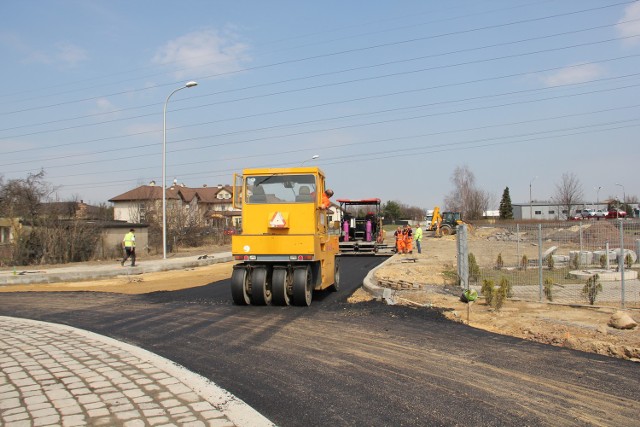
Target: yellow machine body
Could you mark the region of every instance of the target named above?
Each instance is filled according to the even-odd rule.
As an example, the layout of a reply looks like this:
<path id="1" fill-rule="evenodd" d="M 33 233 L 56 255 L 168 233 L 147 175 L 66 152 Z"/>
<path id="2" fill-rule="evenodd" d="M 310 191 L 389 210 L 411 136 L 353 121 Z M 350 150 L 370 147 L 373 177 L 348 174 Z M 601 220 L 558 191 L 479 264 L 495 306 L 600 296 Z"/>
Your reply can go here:
<path id="1" fill-rule="evenodd" d="M 339 249 L 338 238 L 339 231 L 337 225 L 328 223 L 327 210 L 321 207 L 322 198 L 325 188 L 325 176 L 318 167 L 299 167 L 292 168 L 245 169 L 241 176 L 236 175 L 234 181 L 234 207 L 242 209 L 242 233 L 232 236 L 232 254 L 235 260 L 243 262 L 234 269 L 234 301 L 242 306 L 243 302 L 261 305 L 270 304 L 273 296 L 282 305 L 296 300 L 296 281 L 305 280 L 313 290 L 318 291 L 336 285 L 339 279 L 336 255 Z M 240 294 L 241 278 L 244 293 Z M 254 290 L 255 284 L 264 289 Z M 287 283 L 275 283 L 283 280 Z M 299 291 L 303 284 L 298 284 Z M 255 269 L 261 270 L 254 274 Z"/>

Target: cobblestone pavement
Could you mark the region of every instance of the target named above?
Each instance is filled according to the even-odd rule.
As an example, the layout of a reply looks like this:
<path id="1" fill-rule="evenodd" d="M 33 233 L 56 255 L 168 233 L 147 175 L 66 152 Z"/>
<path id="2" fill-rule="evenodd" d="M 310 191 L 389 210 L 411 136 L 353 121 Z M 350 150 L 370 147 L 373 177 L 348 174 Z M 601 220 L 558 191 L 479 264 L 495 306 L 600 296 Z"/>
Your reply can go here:
<path id="1" fill-rule="evenodd" d="M 234 396 L 209 381 L 168 360 L 142 349 L 93 333 L 62 325 L 0 316 L 0 426 L 86 426 L 273 426 L 268 420 Z"/>

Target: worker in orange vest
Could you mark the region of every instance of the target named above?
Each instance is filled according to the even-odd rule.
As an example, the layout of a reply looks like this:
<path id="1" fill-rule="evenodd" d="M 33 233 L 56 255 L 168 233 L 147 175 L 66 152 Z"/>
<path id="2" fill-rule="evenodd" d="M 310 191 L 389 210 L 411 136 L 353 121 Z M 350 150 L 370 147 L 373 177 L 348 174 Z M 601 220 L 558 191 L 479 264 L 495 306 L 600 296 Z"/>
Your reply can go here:
<path id="1" fill-rule="evenodd" d="M 407 223 L 404 233 L 405 242 L 404 243 L 404 253 L 412 253 L 413 239 L 413 233 L 410 225 L 408 224 Z"/>
<path id="2" fill-rule="evenodd" d="M 404 236 L 403 232 L 402 227 L 398 226 L 397 230 L 394 233 L 394 234 L 396 241 L 396 253 L 401 255 L 404 251 Z"/>
<path id="3" fill-rule="evenodd" d="M 323 209 L 328 209 L 331 204 L 330 197 L 332 197 L 334 194 L 333 190 L 329 189 L 326 189 L 324 193 L 322 193 L 322 199 L 320 207 Z"/>

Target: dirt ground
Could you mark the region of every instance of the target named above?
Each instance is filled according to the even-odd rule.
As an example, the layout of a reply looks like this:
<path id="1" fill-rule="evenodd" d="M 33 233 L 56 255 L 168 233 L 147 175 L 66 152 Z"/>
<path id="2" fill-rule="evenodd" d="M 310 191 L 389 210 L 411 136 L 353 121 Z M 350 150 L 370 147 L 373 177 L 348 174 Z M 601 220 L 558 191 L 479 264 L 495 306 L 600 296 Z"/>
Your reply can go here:
<path id="1" fill-rule="evenodd" d="M 584 307 L 526 302 L 509 299 L 499 311 L 495 311 L 480 298 L 470 305 L 459 301 L 460 291 L 443 272 L 455 270 L 456 248 L 456 236 L 433 237 L 427 232 L 423 240 L 423 253 L 418 255 L 415 249 L 411 255 L 395 255 L 383 266 L 377 270 L 375 276 L 382 286 L 397 283 L 416 283 L 429 284 L 418 290 L 396 290 L 395 303 L 427 308 L 431 307 L 439 309 L 451 320 L 465 323 L 477 328 L 538 342 L 640 362 L 640 327 L 630 330 L 619 330 L 608 326 L 609 319 L 619 309 L 607 307 Z M 479 263 L 493 260 L 496 245 L 500 243 L 488 238 L 500 230 L 489 228 L 476 230 L 469 238 L 473 240 L 474 250 Z M 360 290 L 350 298 L 354 302 L 372 297 Z M 640 311 L 627 309 L 627 313 L 640 324 Z M 415 257 L 415 262 L 406 259 Z M 532 248 L 532 257 L 536 256 Z"/>
<path id="2" fill-rule="evenodd" d="M 423 255 L 411 254 L 416 262 L 404 262 L 401 256 L 396 255 L 376 272 L 376 278 L 383 283 L 387 281 L 430 284 L 419 290 L 402 290 L 396 292 L 396 303 L 409 305 L 421 309 L 439 309 L 451 320 L 464 323 L 473 327 L 538 342 L 640 362 L 640 327 L 630 330 L 617 330 L 607 325 L 616 308 L 579 307 L 508 300 L 500 311 L 494 311 L 480 299 L 470 306 L 459 301 L 459 290 L 452 286 L 443 271 L 451 270 L 455 261 L 456 243 L 454 235 L 436 239 L 427 235 L 423 240 Z M 164 290 L 168 291 L 201 286 L 231 277 L 232 262 L 196 268 L 119 277 L 85 282 L 70 282 L 50 284 L 2 286 L 0 292 L 39 291 L 55 292 L 60 291 L 88 291 L 138 294 Z M 373 298 L 360 288 L 349 300 L 355 303 Z M 478 231 L 472 238 L 495 246 L 495 242 L 489 242 L 483 232 Z M 627 310 L 628 314 L 640 324 L 640 311 Z"/>
<path id="3" fill-rule="evenodd" d="M 157 291 L 170 291 L 207 285 L 212 282 L 229 278 L 232 270 L 232 263 L 221 263 L 203 267 L 133 275 L 124 275 L 112 278 L 91 281 L 65 282 L 46 284 L 14 285 L 0 286 L 0 292 L 19 292 L 30 291 L 49 292 L 82 291 L 105 292 L 128 294 L 142 294 Z"/>

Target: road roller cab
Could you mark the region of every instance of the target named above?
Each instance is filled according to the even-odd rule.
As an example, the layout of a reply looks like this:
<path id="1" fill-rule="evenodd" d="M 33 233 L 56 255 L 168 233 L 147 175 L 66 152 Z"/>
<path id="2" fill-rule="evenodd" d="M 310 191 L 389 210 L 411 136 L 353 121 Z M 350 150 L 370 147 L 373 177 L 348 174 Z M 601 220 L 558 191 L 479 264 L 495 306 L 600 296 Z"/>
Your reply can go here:
<path id="1" fill-rule="evenodd" d="M 310 305 L 313 292 L 329 288 L 337 290 L 339 286 L 339 267 L 336 259 L 339 229 L 336 223 L 329 224 L 326 210 L 321 207 L 321 196 L 325 189 L 325 176 L 318 167 L 247 169 L 234 177 L 234 207 L 242 209 L 242 234 L 232 235 L 232 255 L 239 263 L 234 266 L 231 282 L 231 292 L 234 303 L 240 305 Z"/>

